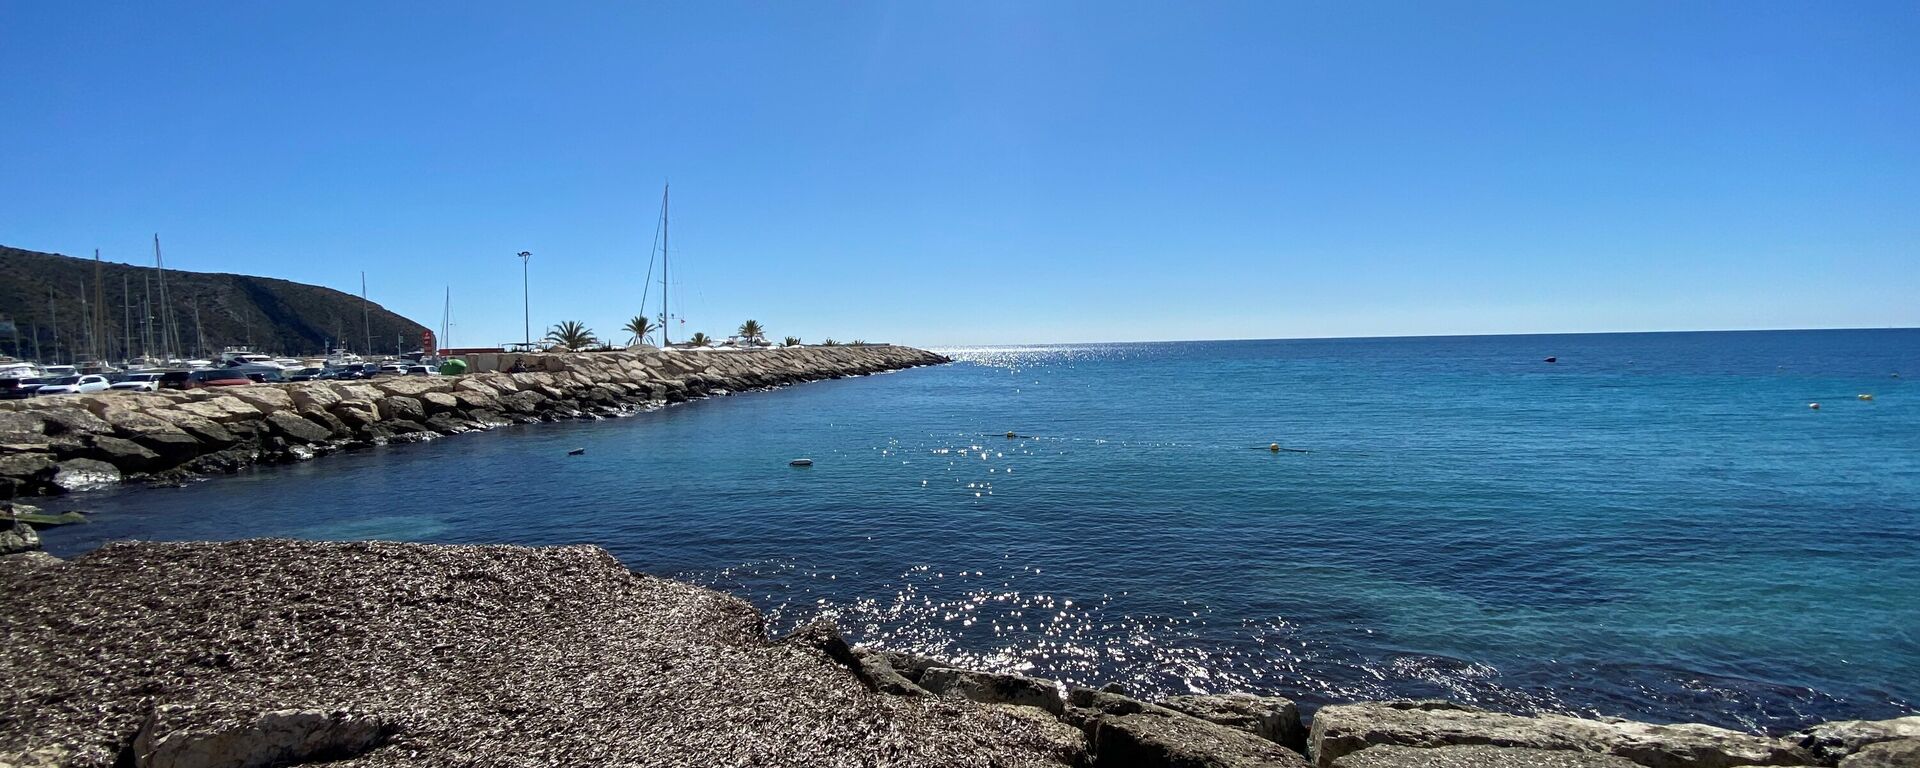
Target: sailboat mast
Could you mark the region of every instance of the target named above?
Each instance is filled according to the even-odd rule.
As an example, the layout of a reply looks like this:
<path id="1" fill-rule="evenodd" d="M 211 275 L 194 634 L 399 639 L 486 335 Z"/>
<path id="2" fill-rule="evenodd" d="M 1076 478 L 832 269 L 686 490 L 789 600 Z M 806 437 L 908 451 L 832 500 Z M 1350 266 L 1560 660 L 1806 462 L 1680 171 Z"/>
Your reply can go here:
<path id="1" fill-rule="evenodd" d="M 365 347 L 370 355 L 374 353 L 373 348 L 370 321 L 370 305 L 367 299 L 366 277 L 363 270 L 361 274 L 363 307 L 363 326 L 365 333 Z"/>
<path id="2" fill-rule="evenodd" d="M 670 314 L 668 308 L 668 238 L 670 184 L 663 186 L 662 221 L 662 320 L 661 331 L 663 348 L 670 346 L 668 335 L 670 330 Z"/>
<path id="3" fill-rule="evenodd" d="M 171 359 L 174 351 L 178 349 L 179 341 L 175 328 L 173 315 L 165 277 L 164 265 L 159 238 L 156 232 L 154 238 L 156 269 L 160 295 L 159 299 L 161 316 L 161 337 L 160 344 L 163 358 Z"/>
<path id="4" fill-rule="evenodd" d="M 445 297 L 443 305 L 443 319 L 438 347 L 443 349 L 451 347 L 450 340 L 451 317 L 450 312 L 451 294 L 450 285 L 445 287 Z"/>
<path id="5" fill-rule="evenodd" d="M 122 351 L 124 360 L 132 360 L 132 334 L 130 280 L 128 275 L 123 272 L 123 346 Z"/>

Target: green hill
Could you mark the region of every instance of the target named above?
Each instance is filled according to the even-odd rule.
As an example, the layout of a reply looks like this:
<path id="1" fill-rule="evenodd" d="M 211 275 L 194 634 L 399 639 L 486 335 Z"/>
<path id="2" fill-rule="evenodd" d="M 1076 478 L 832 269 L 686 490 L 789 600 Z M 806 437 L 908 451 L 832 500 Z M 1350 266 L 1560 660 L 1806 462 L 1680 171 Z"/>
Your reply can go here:
<path id="1" fill-rule="evenodd" d="M 115 361 L 127 358 L 129 336 L 133 355 L 162 352 L 166 311 L 170 310 L 180 348 L 196 357 L 215 355 L 227 345 L 247 345 L 271 355 L 322 355 L 330 342 L 363 354 L 418 350 L 424 326 L 374 304 L 364 324 L 361 297 L 329 288 L 264 277 L 168 270 L 166 276 L 167 303 L 162 303 L 157 273 L 150 267 L 101 262 L 98 294 L 94 260 L 0 246 L 0 351 L 25 359 L 65 363 L 99 357 Z M 95 295 L 101 296 L 103 331 L 89 334 Z M 89 342 L 90 335 L 102 337 L 97 345 Z"/>

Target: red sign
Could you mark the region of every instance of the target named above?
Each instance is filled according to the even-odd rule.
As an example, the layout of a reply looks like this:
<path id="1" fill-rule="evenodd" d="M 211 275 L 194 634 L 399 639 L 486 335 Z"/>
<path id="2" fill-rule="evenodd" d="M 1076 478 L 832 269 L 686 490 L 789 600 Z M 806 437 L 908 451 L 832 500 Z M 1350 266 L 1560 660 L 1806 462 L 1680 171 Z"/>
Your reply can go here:
<path id="1" fill-rule="evenodd" d="M 422 334 L 422 350 L 429 355 L 437 355 L 438 351 L 436 344 L 435 334 L 430 330 L 425 330 Z"/>

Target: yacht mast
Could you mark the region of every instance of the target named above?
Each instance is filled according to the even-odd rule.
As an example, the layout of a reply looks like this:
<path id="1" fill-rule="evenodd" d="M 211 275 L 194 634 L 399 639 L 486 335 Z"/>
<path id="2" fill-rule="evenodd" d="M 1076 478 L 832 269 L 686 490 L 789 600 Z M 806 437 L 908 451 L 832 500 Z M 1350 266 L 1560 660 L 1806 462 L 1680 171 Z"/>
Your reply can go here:
<path id="1" fill-rule="evenodd" d="M 663 198 L 661 219 L 662 235 L 662 314 L 661 335 L 663 348 L 670 346 L 668 336 L 670 328 L 670 315 L 668 308 L 668 214 L 670 191 L 670 184 L 663 186 Z"/>

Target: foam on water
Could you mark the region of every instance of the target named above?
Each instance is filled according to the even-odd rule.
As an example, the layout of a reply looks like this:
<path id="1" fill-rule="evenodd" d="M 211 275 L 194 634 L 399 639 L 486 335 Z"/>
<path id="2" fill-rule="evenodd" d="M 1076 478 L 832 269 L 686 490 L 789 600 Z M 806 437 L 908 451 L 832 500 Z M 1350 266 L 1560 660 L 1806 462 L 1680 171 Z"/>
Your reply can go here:
<path id="1" fill-rule="evenodd" d="M 1920 403 L 1899 370 L 1920 371 L 1920 332 L 1904 330 L 1223 342 L 947 350 L 958 364 L 701 402 L 614 421 L 520 428 L 369 451 L 167 489 L 102 492 L 69 500 L 97 512 L 95 524 L 49 531 L 48 545 L 69 554 L 111 539 L 275 536 L 605 545 L 637 569 L 731 589 L 769 612 L 777 629 L 829 614 L 856 640 L 1083 683 L 1118 681 L 1148 693 L 1248 690 L 1319 701 L 1433 695 L 1502 707 L 1780 728 L 1822 718 L 1894 716 L 1920 704 Z"/>

